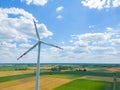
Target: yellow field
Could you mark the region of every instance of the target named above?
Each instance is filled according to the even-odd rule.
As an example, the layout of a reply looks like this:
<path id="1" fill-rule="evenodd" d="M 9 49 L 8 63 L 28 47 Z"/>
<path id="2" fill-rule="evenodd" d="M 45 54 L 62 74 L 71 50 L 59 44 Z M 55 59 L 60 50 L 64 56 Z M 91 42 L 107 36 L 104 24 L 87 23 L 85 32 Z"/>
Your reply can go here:
<path id="1" fill-rule="evenodd" d="M 114 67 L 106 69 L 110 72 L 120 72 L 120 68 L 118 67 Z"/>
<path id="2" fill-rule="evenodd" d="M 37 71 L 31 70 L 22 70 L 18 71 L 0 71 L 0 77 L 7 76 L 17 75 L 20 74 L 24 74 L 36 72 Z"/>
<path id="3" fill-rule="evenodd" d="M 53 67 L 49 66 L 41 66 L 40 69 L 47 70 L 49 70 Z"/>
<path id="4" fill-rule="evenodd" d="M 10 81 L 6 82 L 0 83 L 0 90 L 34 90 L 35 86 L 35 77 L 30 77 L 32 78 L 27 78 L 23 79 Z M 40 86 L 40 90 L 52 90 L 52 89 L 64 84 L 69 82 L 72 80 L 68 79 L 56 78 L 46 76 L 42 76 L 41 79 Z"/>

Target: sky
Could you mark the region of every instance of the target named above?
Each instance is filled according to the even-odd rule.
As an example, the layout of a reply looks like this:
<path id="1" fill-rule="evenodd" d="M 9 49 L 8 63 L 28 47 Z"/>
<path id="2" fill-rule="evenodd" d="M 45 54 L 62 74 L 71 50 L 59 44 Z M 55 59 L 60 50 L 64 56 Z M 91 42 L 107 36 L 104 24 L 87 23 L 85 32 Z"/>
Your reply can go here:
<path id="1" fill-rule="evenodd" d="M 36 23 L 40 36 L 41 40 L 50 43 L 57 45 L 63 48 L 65 50 L 61 50 L 42 44 L 41 47 L 41 63 L 119 63 L 120 65 L 120 0 L 0 0 L 0 63 L 36 63 L 37 61 L 37 47 L 35 48 L 31 51 L 25 56 L 19 60 L 17 60 L 18 57 L 30 48 L 37 42 L 37 38 L 33 21 L 33 18 L 36 22 Z"/>

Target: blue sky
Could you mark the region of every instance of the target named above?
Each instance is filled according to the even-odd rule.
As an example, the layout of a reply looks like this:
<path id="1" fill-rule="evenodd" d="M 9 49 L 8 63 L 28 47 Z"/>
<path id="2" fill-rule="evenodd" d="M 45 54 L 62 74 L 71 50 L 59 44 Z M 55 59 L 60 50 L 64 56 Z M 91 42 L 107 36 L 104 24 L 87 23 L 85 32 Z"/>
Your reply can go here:
<path id="1" fill-rule="evenodd" d="M 42 40 L 53 44 L 61 46 L 65 50 L 59 50 L 55 48 L 44 45 L 42 45 L 41 56 L 41 62 L 44 63 L 120 63 L 119 57 L 120 51 L 119 44 L 120 46 L 120 0 L 69 0 L 71 1 L 65 0 L 0 0 L 0 63 L 31 63 L 36 62 L 37 56 L 37 47 L 24 57 L 20 60 L 18 61 L 15 59 L 21 55 L 21 54 L 27 50 L 37 42 L 35 31 L 32 19 L 35 19 Z"/>

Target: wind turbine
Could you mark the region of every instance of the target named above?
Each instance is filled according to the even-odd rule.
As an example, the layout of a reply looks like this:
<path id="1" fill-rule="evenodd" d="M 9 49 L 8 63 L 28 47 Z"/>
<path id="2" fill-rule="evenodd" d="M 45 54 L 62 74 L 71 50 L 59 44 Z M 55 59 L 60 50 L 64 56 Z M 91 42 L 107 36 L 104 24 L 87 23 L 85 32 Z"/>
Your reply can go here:
<path id="1" fill-rule="evenodd" d="M 64 49 L 60 47 L 52 44 L 41 41 L 40 38 L 37 28 L 36 23 L 33 18 L 34 26 L 36 31 L 37 39 L 38 37 L 38 42 L 34 45 L 28 50 L 19 57 L 16 59 L 18 60 L 28 53 L 38 45 L 38 53 L 37 64 L 36 68 L 37 66 L 36 73 L 36 85 L 35 90 L 39 90 L 39 83 L 40 75 L 39 77 L 40 73 L 40 54 L 41 44 L 43 44 L 54 47 L 59 49 L 63 49 L 62 50 Z"/>

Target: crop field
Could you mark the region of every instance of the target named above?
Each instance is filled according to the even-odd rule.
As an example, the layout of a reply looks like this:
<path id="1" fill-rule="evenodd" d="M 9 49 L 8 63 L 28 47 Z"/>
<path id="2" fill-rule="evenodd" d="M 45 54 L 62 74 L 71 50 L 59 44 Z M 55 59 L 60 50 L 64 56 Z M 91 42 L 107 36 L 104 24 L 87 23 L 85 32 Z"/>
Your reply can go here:
<path id="1" fill-rule="evenodd" d="M 93 67 L 90 66 L 86 67 L 87 71 L 83 71 L 84 69 L 80 66 L 71 66 L 65 65 L 67 66 L 62 66 L 54 65 L 56 66 L 49 65 L 45 65 L 41 67 L 40 80 L 40 90 L 71 90 L 72 87 L 72 90 L 113 90 L 113 75 L 116 75 L 117 79 L 116 86 L 116 90 L 120 90 L 120 76 L 119 67 L 103 67 L 97 66 Z M 36 67 L 34 66 L 9 66 L 5 67 L 4 66 L 0 67 L 0 90 L 34 90 L 35 86 L 35 77 Z M 79 69 L 81 70 L 78 70 Z M 116 70 L 118 71 L 115 71 Z"/>
<path id="2" fill-rule="evenodd" d="M 112 90 L 113 86 L 112 88 L 112 83 L 108 82 L 102 82 L 98 81 L 86 80 L 79 79 L 75 80 L 66 84 L 63 85 L 54 89 L 55 90 Z"/>
<path id="3" fill-rule="evenodd" d="M 30 69 L 30 67 L 24 66 L 1 66 L 0 69 L 0 77 L 9 76 L 15 75 L 26 74 L 35 72 L 34 69 Z"/>
<path id="4" fill-rule="evenodd" d="M 0 83 L 0 90 L 19 90 L 17 89 L 22 90 L 34 90 L 35 86 L 35 77 L 32 77 L 28 78 L 16 80 L 6 82 Z M 68 79 L 56 78 L 43 76 L 39 79 L 41 79 L 40 86 L 40 90 L 52 90 L 57 87 L 66 83 L 70 82 L 72 80 Z"/>
<path id="5" fill-rule="evenodd" d="M 120 72 L 120 68 L 116 67 L 112 68 L 108 68 L 107 71 L 112 72 Z"/>
<path id="6" fill-rule="evenodd" d="M 10 76 L 23 74 L 34 73 L 34 71 L 32 70 L 21 70 L 19 71 L 0 71 L 0 77 L 6 76 Z"/>

